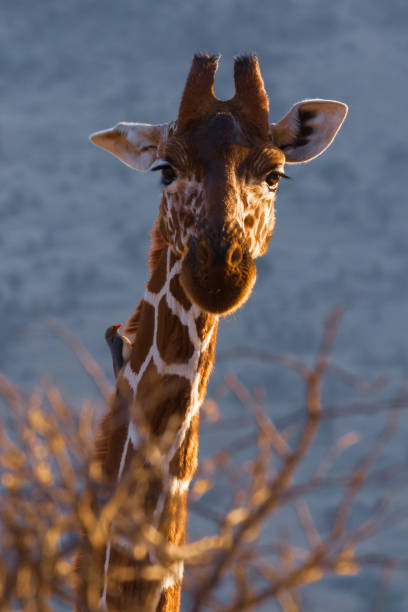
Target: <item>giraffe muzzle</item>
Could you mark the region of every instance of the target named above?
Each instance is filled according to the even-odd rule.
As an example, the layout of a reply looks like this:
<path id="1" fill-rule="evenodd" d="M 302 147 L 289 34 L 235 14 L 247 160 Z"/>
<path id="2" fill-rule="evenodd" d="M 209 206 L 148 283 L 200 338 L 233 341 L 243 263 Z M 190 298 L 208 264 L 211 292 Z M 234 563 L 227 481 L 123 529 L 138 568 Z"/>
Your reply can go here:
<path id="1" fill-rule="evenodd" d="M 227 314 L 237 309 L 248 299 L 256 279 L 256 266 L 244 243 L 237 238 L 229 239 L 222 237 L 215 239 L 204 239 L 191 241 L 188 253 L 184 261 L 181 273 L 181 283 L 189 298 L 202 309 L 213 314 Z"/>

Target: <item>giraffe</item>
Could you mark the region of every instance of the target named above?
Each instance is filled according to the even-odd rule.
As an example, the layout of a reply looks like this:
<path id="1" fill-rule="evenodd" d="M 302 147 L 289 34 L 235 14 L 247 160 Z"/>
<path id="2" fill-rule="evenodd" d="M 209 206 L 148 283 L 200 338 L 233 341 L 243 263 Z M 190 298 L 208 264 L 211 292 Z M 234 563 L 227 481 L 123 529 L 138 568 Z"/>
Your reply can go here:
<path id="1" fill-rule="evenodd" d="M 129 357 L 117 374 L 115 394 L 109 412 L 102 421 L 95 447 L 95 455 L 101 466 L 105 484 L 119 485 L 130 469 L 135 458 L 141 457 L 140 470 L 148 474 L 147 483 L 140 493 L 146 518 L 168 544 L 180 545 L 185 543 L 188 489 L 198 464 L 199 412 L 214 362 L 218 319 L 240 308 L 249 297 L 256 281 L 256 258 L 265 254 L 275 226 L 274 203 L 280 179 L 287 178 L 284 165 L 306 162 L 320 155 L 332 142 L 347 114 L 347 105 L 336 101 L 316 99 L 299 102 L 277 123 L 269 123 L 269 104 L 257 58 L 253 56 L 239 56 L 234 63 L 235 96 L 225 102 L 216 98 L 213 88 L 219 57 L 198 53 L 194 57 L 181 99 L 177 120 L 158 125 L 123 123 L 92 135 L 91 141 L 114 155 L 133 169 L 161 171 L 163 191 L 158 215 L 153 227 L 149 261 L 150 276 L 143 297 L 123 330 L 132 343 Z M 145 579 L 146 571 L 157 562 L 154 551 L 146 551 L 136 561 L 118 541 L 111 540 L 98 552 L 89 552 L 83 544 L 78 563 L 79 582 L 77 612 L 93 609 L 86 591 L 86 568 L 93 564 L 100 573 L 96 609 L 174 612 L 179 611 L 183 573 L 183 561 L 168 562 L 161 577 Z M 123 566 L 136 569 L 136 574 L 113 588 L 111 578 L 115 569 Z M 148 447 L 156 449 L 156 468 L 149 477 Z"/>

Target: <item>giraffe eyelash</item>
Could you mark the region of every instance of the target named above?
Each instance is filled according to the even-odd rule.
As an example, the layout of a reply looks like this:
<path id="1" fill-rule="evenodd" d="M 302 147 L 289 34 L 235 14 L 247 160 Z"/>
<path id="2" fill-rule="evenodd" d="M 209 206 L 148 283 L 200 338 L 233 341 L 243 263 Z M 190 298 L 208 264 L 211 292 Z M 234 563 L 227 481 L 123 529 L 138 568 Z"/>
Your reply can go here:
<path id="1" fill-rule="evenodd" d="M 274 175 L 278 178 L 292 179 L 290 178 L 293 178 L 287 175 L 282 171 L 277 170 L 273 170 L 269 172 L 268 172 L 266 176 L 268 177 L 269 176 Z"/>
<path id="2" fill-rule="evenodd" d="M 161 170 L 162 172 L 161 183 L 163 186 L 167 186 L 171 184 L 178 176 L 172 165 L 166 161 L 158 162 L 158 165 L 152 167 L 150 171 L 156 171 Z"/>
<path id="3" fill-rule="evenodd" d="M 158 165 L 152 166 L 150 169 L 150 171 L 154 172 L 160 170 L 171 168 L 173 169 L 171 164 L 165 161 L 161 161 Z"/>
<path id="4" fill-rule="evenodd" d="M 286 175 L 283 171 L 276 170 L 272 170 L 265 176 L 264 180 L 266 183 L 269 190 L 275 192 L 278 190 L 278 186 L 280 178 L 284 178 L 289 179 L 290 177 Z"/>

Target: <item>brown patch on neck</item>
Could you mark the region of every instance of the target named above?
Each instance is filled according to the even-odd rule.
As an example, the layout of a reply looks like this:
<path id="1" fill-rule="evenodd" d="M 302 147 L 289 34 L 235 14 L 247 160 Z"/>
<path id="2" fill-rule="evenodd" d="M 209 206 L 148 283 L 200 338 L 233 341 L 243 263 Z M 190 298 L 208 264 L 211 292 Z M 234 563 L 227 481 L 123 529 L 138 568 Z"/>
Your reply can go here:
<path id="1" fill-rule="evenodd" d="M 170 282 L 170 291 L 172 295 L 183 308 L 187 311 L 191 308 L 191 303 L 180 284 L 179 275 L 175 275 Z"/>
<path id="2" fill-rule="evenodd" d="M 197 333 L 201 341 L 203 341 L 210 331 L 214 324 L 217 325 L 216 320 L 217 322 L 217 317 L 207 313 L 203 312 L 196 318 L 196 323 Z M 214 336 L 216 336 L 216 330 L 214 330 Z"/>
<path id="3" fill-rule="evenodd" d="M 149 303 L 142 301 L 141 305 L 140 324 L 140 328 L 133 345 L 130 361 L 132 370 L 137 374 L 146 358 L 153 342 L 154 324 L 154 308 Z"/>
<path id="4" fill-rule="evenodd" d="M 189 427 L 185 435 L 183 442 L 172 459 L 170 465 L 170 474 L 182 480 L 191 480 L 196 472 L 198 461 L 199 426 L 199 412 L 197 412 L 192 419 Z"/>
<path id="5" fill-rule="evenodd" d="M 127 436 L 129 420 L 129 397 L 116 392 L 112 399 L 110 410 L 102 420 L 99 426 L 98 435 L 95 443 L 94 456 L 95 460 L 101 464 L 103 476 L 113 483 L 117 478 L 120 463 Z"/>
<path id="6" fill-rule="evenodd" d="M 175 375 L 160 375 L 151 359 L 139 383 L 132 409 L 137 412 L 135 422 L 140 422 L 140 417 L 142 417 L 145 425 L 150 433 L 157 439 L 161 439 L 162 446 L 170 447 L 175 434 L 184 419 L 191 395 L 191 385 L 185 378 Z"/>
<path id="7" fill-rule="evenodd" d="M 144 300 L 140 300 L 134 312 L 129 318 L 126 323 L 123 331 L 124 335 L 128 336 L 135 336 L 137 332 L 139 325 L 140 318 L 143 301 Z"/>
<path id="8" fill-rule="evenodd" d="M 175 499 L 174 496 L 167 497 L 164 506 L 159 525 L 159 530 L 165 535 L 167 542 L 177 545 L 182 545 L 185 543 L 186 535 L 187 513 L 187 498 L 188 492 L 186 491 Z"/>
<path id="9" fill-rule="evenodd" d="M 179 318 L 171 312 L 167 304 L 166 296 L 163 296 L 160 302 L 158 310 L 157 347 L 163 360 L 168 364 L 175 363 L 187 363 L 193 354 L 194 350 L 194 346 L 191 342 L 189 335 L 188 327 L 182 324 Z"/>

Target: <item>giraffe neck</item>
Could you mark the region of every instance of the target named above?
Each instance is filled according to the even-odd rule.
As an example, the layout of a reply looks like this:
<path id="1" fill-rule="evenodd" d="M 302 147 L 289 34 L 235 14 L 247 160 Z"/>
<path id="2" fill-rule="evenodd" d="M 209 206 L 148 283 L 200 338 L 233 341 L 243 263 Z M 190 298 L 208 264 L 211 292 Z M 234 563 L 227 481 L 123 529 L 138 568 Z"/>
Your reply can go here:
<path id="1" fill-rule="evenodd" d="M 137 309 L 138 322 L 130 360 L 117 380 L 117 409 L 124 411 L 120 397 L 129 397 L 119 430 L 115 430 L 116 444 L 107 444 L 114 451 L 102 461 L 106 473 L 118 482 L 123 476 L 134 455 L 142 448 L 149 449 L 159 450 L 159 478 L 155 475 L 153 495 L 150 487 L 145 507 L 147 517 L 169 543 L 179 545 L 185 543 L 188 488 L 196 470 L 198 459 L 198 442 L 199 412 L 214 361 L 218 317 L 203 312 L 189 301 L 180 283 L 181 260 L 176 258 L 169 249 L 164 248 L 149 281 L 143 298 Z M 152 594 L 152 587 L 146 590 L 145 599 L 129 600 L 148 609 L 172 611 L 178 610 L 183 567 L 180 562 L 169 567 L 169 574 L 156 587 L 156 592 Z M 107 576 L 114 561 L 109 544 L 104 562 L 105 582 L 103 600 L 107 598 Z M 147 599 L 156 603 L 147 607 Z"/>
<path id="2" fill-rule="evenodd" d="M 208 377 L 208 359 L 203 359 L 209 348 L 214 348 L 216 336 L 217 317 L 201 312 L 197 306 L 191 304 L 180 284 L 181 259 L 176 259 L 169 249 L 165 249 L 148 283 L 140 308 L 139 328 L 134 341 L 131 358 L 125 369 L 123 376 L 131 388 L 135 400 L 130 416 L 137 425 L 141 424 L 150 435 L 160 438 L 169 424 L 169 419 L 179 416 L 181 428 L 178 437 L 180 443 L 194 415 L 198 412 Z M 143 414 L 143 425 L 139 420 Z"/>

